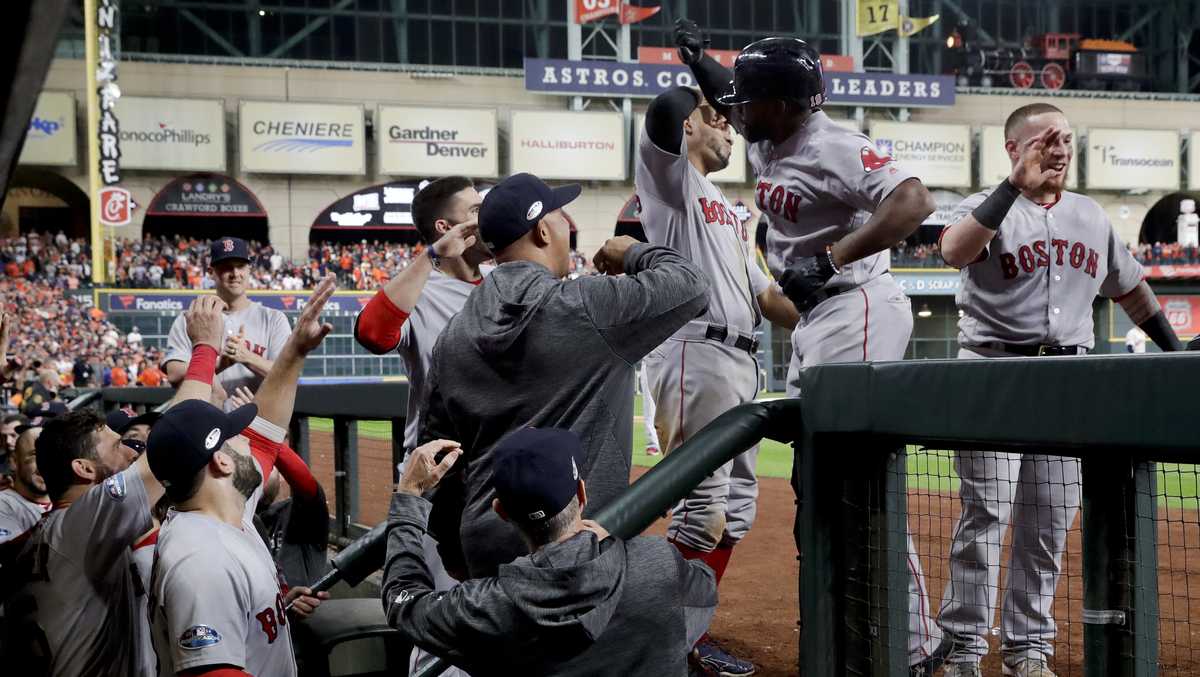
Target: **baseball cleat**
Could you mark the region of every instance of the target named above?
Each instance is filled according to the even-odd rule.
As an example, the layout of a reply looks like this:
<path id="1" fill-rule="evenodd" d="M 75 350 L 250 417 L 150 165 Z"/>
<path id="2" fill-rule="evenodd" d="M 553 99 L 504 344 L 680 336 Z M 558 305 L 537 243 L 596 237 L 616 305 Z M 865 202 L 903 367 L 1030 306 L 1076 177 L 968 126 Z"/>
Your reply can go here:
<path id="1" fill-rule="evenodd" d="M 978 663 L 972 662 L 964 662 L 962 663 L 949 663 L 945 664 L 943 672 L 943 677 L 982 677 L 981 669 Z"/>
<path id="2" fill-rule="evenodd" d="M 645 449 L 645 454 L 648 456 L 656 456 L 661 454 L 660 450 L 657 446 L 648 445 Z"/>
<path id="3" fill-rule="evenodd" d="M 699 663 L 713 674 L 722 677 L 746 677 L 755 673 L 755 667 L 751 662 L 739 659 L 731 655 L 710 639 L 706 639 L 697 644 L 695 648 L 696 658 Z"/>
<path id="4" fill-rule="evenodd" d="M 1055 673 L 1050 670 L 1045 660 L 1033 658 L 1019 660 L 1015 665 L 1004 664 L 1003 669 L 1003 675 L 1006 677 L 1057 677 Z"/>

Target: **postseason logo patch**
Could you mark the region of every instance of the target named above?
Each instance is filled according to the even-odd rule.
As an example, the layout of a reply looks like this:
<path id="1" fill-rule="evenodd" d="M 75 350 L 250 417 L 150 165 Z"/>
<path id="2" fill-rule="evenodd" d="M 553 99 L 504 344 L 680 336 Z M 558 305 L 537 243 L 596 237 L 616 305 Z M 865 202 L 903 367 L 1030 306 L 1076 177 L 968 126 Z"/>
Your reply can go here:
<path id="1" fill-rule="evenodd" d="M 127 493 L 127 488 L 123 474 L 116 474 L 104 480 L 103 484 L 108 495 L 113 499 L 121 502 L 125 497 Z"/>
<path id="2" fill-rule="evenodd" d="M 197 650 L 216 645 L 223 639 L 215 628 L 205 625 L 194 625 L 183 632 L 179 640 L 179 645 L 182 649 L 189 650 Z"/>

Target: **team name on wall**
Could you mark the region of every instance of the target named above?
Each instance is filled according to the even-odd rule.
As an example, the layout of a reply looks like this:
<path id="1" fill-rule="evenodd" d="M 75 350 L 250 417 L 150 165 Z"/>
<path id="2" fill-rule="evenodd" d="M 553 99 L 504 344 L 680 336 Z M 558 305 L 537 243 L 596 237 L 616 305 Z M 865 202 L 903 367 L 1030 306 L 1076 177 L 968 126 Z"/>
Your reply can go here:
<path id="1" fill-rule="evenodd" d="M 688 67 L 676 65 L 581 60 L 577 61 L 557 59 L 526 59 L 524 66 L 525 85 L 527 90 L 566 95 L 653 97 L 675 86 L 697 86 Z M 825 82 L 830 105 L 929 107 L 953 105 L 955 96 L 953 76 L 879 73 L 825 73 Z"/>

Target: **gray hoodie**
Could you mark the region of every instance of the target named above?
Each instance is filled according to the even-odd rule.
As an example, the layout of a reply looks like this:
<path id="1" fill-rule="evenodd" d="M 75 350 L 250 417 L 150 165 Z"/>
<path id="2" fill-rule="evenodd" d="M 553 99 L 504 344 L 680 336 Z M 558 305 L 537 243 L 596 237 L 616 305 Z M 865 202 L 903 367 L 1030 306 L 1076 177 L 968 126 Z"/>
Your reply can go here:
<path id="1" fill-rule="evenodd" d="M 638 537 L 625 542 L 612 537 L 600 542 L 589 530 L 499 567 L 498 577 L 469 580 L 445 592 L 435 591 L 422 552 L 422 539 L 431 503 L 419 497 L 395 494 L 389 515 L 390 528 L 381 594 L 389 624 L 411 642 L 478 677 L 489 675 L 687 675 L 686 654 L 707 628 L 717 604 L 715 577 L 706 563 L 685 559 L 661 537 Z"/>
<path id="2" fill-rule="evenodd" d="M 629 248 L 624 261 L 627 276 L 586 276 L 571 280 L 557 279 L 544 266 L 524 261 L 501 264 L 470 296 L 462 310 L 452 319 L 435 344 L 429 377 L 428 406 L 421 441 L 444 438 L 460 442 L 465 452 L 434 496 L 433 534 L 449 569 L 455 569 L 461 556 L 471 577 L 494 576 L 498 567 L 528 552 L 515 528 L 498 518 L 492 510 L 491 450 L 504 436 L 523 427 L 564 428 L 579 434 L 587 459 L 580 471 L 586 482 L 589 500 L 585 517 L 610 502 L 628 486 L 632 452 L 633 365 L 707 307 L 708 283 L 702 272 L 675 251 L 661 246 L 638 244 Z"/>

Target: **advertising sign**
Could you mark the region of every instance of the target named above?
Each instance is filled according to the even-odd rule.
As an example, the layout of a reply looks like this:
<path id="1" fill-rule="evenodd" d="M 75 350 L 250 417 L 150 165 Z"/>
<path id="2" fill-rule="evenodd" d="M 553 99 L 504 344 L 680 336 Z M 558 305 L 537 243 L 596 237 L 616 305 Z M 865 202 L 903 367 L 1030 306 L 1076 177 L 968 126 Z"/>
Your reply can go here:
<path id="1" fill-rule="evenodd" d="M 746 143 L 743 137 L 735 132 L 730 128 L 730 132 L 732 143 L 732 147 L 728 166 L 724 169 L 708 174 L 706 178 L 715 183 L 744 183 L 747 179 Z M 635 115 L 634 124 L 633 152 L 637 154 L 642 133 L 644 128 L 645 114 L 640 113 Z"/>
<path id="2" fill-rule="evenodd" d="M 1200 297 L 1192 296 L 1159 295 L 1157 298 L 1172 328 L 1178 336 L 1188 338 L 1200 334 Z"/>
<path id="3" fill-rule="evenodd" d="M 395 182 L 367 187 L 339 199 L 328 206 L 317 216 L 312 225 L 314 229 L 353 227 L 378 228 L 400 230 L 415 230 L 411 212 L 411 204 L 421 184 L 417 181 L 405 182 Z"/>
<path id="4" fill-rule="evenodd" d="M 656 63 L 628 63 L 609 61 L 546 59 L 529 59 L 524 62 L 525 86 L 527 90 L 556 94 L 625 97 L 653 97 L 674 86 L 697 86 L 687 66 Z M 862 73 L 824 72 L 829 105 L 929 107 L 954 105 L 955 93 L 953 76 L 881 73 Z"/>
<path id="5" fill-rule="evenodd" d="M 499 174 L 496 110 L 492 109 L 458 109 L 379 106 L 375 134 L 380 174 L 428 177 L 455 175 L 496 178 Z"/>
<path id="6" fill-rule="evenodd" d="M 76 107 L 74 95 L 66 92 L 42 92 L 39 97 L 29 124 L 20 159 L 18 164 L 56 166 L 73 166 L 77 164 L 76 123 Z"/>
<path id="7" fill-rule="evenodd" d="M 135 207 L 130 192 L 126 189 L 114 186 L 106 186 L 101 189 L 99 194 L 100 212 L 100 220 L 102 224 L 110 226 L 121 226 L 126 225 L 131 221 L 132 211 Z"/>
<path id="8" fill-rule="evenodd" d="M 983 126 L 980 143 L 980 170 L 979 185 L 986 188 L 996 186 L 1010 175 L 1012 165 L 1006 150 L 1003 126 Z M 1080 140 L 1076 133 L 1072 147 L 1072 157 L 1067 176 L 1067 188 L 1074 189 L 1078 186 L 1078 155 Z"/>
<path id="9" fill-rule="evenodd" d="M 881 155 L 893 157 L 900 165 L 918 177 L 928 186 L 951 187 L 971 187 L 971 156 L 970 127 L 965 125 L 945 125 L 872 121 L 870 131 L 877 150 Z"/>
<path id="10" fill-rule="evenodd" d="M 140 290 L 109 289 L 97 291 L 98 305 L 102 311 L 120 313 L 147 312 L 177 314 L 184 312 L 200 292 L 160 292 Z M 302 311 L 309 298 L 309 293 L 268 292 L 251 290 L 246 293 L 249 300 L 270 308 L 290 313 Z M 338 291 L 326 304 L 324 311 L 335 314 L 357 313 L 373 296 L 374 292 L 347 292 Z"/>
<path id="11" fill-rule="evenodd" d="M 1180 138 L 1177 130 L 1147 130 L 1104 128 L 1093 128 L 1088 130 L 1087 145 L 1087 187 L 1091 189 L 1110 189 L 1115 190 L 1144 189 L 1177 190 L 1180 185 Z"/>
<path id="12" fill-rule="evenodd" d="M 117 101 L 116 109 L 120 122 L 121 163 L 124 168 L 139 169 L 198 170 L 224 171 L 226 164 L 224 105 L 221 100 L 198 100 L 124 96 Z"/>
<path id="13" fill-rule="evenodd" d="M 239 143 L 242 172 L 296 174 L 328 174 L 365 175 L 365 138 L 363 108 L 354 105 L 242 101 L 239 110 Z"/>
<path id="14" fill-rule="evenodd" d="M 255 196 L 240 183 L 227 176 L 218 174 L 195 174 L 175 179 L 165 186 L 152 200 L 146 213 L 151 216 L 257 216 L 266 217 L 266 212 Z"/>
<path id="15" fill-rule="evenodd" d="M 637 55 L 639 63 L 652 64 L 667 64 L 682 65 L 676 47 L 649 47 L 643 46 L 638 48 Z M 827 72 L 850 72 L 854 70 L 854 62 L 853 57 L 846 55 L 828 54 L 821 54 L 821 68 Z M 741 50 L 727 50 L 705 49 L 704 54 L 711 57 L 725 68 L 732 68 L 735 60 Z"/>
<path id="16" fill-rule="evenodd" d="M 510 173 L 528 172 L 545 179 L 625 180 L 626 176 L 626 140 L 622 115 L 615 112 L 573 112 L 513 111 L 510 126 Z"/>

